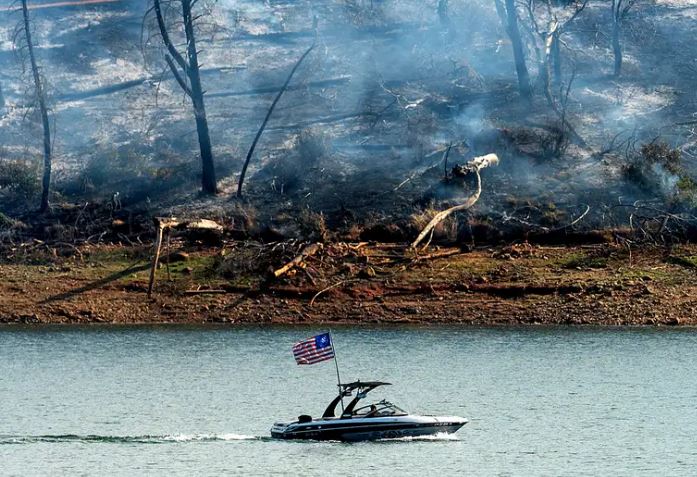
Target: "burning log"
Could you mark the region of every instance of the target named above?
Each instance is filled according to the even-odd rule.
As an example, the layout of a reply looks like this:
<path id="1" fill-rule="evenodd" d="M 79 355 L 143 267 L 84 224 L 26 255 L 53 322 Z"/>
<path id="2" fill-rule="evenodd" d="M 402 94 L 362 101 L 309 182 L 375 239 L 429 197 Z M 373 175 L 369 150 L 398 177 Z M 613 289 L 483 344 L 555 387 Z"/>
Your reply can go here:
<path id="1" fill-rule="evenodd" d="M 475 193 L 467 199 L 464 203 L 439 212 L 433 218 L 424 228 L 410 246 L 415 249 L 433 229 L 442 221 L 451 214 L 455 212 L 469 209 L 478 201 L 482 188 L 481 183 L 480 170 L 487 167 L 497 165 L 499 161 L 497 154 L 486 154 L 488 155 L 476 157 L 463 166 L 461 166 L 457 171 L 463 175 L 475 174 L 477 184 Z"/>

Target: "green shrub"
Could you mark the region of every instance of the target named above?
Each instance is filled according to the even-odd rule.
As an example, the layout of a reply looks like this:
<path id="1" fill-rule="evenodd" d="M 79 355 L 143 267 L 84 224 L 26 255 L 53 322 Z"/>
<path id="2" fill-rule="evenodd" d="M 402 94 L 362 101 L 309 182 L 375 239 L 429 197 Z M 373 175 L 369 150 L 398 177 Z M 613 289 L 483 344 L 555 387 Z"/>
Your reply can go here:
<path id="1" fill-rule="evenodd" d="M 697 207 L 697 183 L 692 178 L 685 175 L 681 175 L 676 184 L 677 191 L 676 192 L 675 200 L 679 203 L 687 205 L 691 207 Z"/>

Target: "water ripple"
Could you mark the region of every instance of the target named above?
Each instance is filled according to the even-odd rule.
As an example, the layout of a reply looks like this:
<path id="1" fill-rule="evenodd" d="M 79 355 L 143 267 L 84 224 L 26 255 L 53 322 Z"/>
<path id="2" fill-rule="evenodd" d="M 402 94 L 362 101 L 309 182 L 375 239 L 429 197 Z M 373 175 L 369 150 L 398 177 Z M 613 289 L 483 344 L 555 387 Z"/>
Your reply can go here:
<path id="1" fill-rule="evenodd" d="M 116 435 L 72 434 L 44 435 L 0 435 L 0 445 L 14 445 L 44 443 L 87 443 L 128 444 L 156 444 L 198 442 L 233 441 L 279 441 L 268 436 L 258 436 L 229 433 L 223 434 L 177 434 L 155 435 L 121 436 Z M 382 439 L 378 442 L 441 441 L 456 441 L 460 439 L 454 434 L 440 433 L 435 435 L 412 437 L 404 437 Z M 292 441 L 295 442 L 319 442 L 311 440 L 305 441 Z M 325 441 L 332 443 L 341 441 Z"/>
<path id="2" fill-rule="evenodd" d="M 0 435 L 0 445 L 44 443 L 64 443 L 68 442 L 91 443 L 103 443 L 126 444 L 134 443 L 141 444 L 156 444 L 190 442 L 236 441 L 253 440 L 262 440 L 271 439 L 265 437 L 236 434 L 180 434 L 158 435 L 125 436 L 105 435 L 94 435 L 90 434 L 86 435 L 72 434 L 50 435 L 31 435 L 27 436 L 5 435 Z"/>

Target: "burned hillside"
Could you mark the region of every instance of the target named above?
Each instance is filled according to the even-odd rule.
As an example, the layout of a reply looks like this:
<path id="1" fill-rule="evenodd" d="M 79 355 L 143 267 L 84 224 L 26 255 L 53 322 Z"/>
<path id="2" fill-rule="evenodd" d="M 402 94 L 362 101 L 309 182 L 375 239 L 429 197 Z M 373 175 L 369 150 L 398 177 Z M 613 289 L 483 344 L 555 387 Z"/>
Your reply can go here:
<path id="1" fill-rule="evenodd" d="M 464 202 L 476 188 L 471 180 L 458 180 L 454 172 L 473 158 L 494 152 L 501 164 L 481 171 L 482 192 L 473 208 L 442 221 L 431 238 L 466 244 L 524 239 L 545 241 L 606 240 L 605 230 L 631 240 L 670 241 L 694 237 L 697 196 L 695 156 L 697 46 L 693 45 L 697 8 L 690 1 L 666 0 L 626 2 L 632 7 L 617 14 L 607 2 L 501 2 L 374 0 L 200 2 L 196 7 L 197 52 L 218 193 L 201 196 L 201 138 L 190 98 L 191 77 L 178 80 L 168 62 L 186 61 L 176 67 L 187 76 L 193 68 L 184 30 L 178 28 L 182 2 L 162 2 L 163 17 L 176 52 L 167 49 L 151 1 L 69 2 L 58 5 L 44 0 L 29 2 L 29 15 L 51 120 L 53 170 L 49 211 L 37 217 L 42 175 L 41 123 L 22 45 L 15 32 L 22 15 L 9 1 L 2 13 L 0 194 L 5 236 L 50 235 L 57 226 L 69 227 L 68 236 L 133 237 L 148 231 L 150 216 L 192 216 L 219 219 L 233 236 L 277 239 L 412 241 L 436 212 Z M 523 89 L 510 22 L 515 17 L 530 90 Z M 621 69 L 617 71 L 614 31 L 621 24 Z M 251 158 L 240 198 L 236 193 L 246 156 Z M 268 114 L 268 122 L 251 155 L 248 151 Z"/>

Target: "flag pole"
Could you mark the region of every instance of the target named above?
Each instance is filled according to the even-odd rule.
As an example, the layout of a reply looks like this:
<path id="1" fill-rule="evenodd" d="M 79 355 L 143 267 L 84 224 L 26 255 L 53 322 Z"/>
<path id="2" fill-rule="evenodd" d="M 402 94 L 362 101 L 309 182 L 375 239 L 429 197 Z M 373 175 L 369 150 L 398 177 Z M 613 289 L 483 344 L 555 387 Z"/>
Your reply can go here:
<path id="1" fill-rule="evenodd" d="M 331 344 L 333 348 L 334 352 L 334 360 L 336 369 L 338 388 L 339 386 L 339 393 L 342 411 L 342 415 L 345 410 L 343 399 L 343 389 L 342 389 L 340 376 L 337 356 L 337 352 L 332 333 L 330 329 L 328 332 L 330 336 Z"/>

